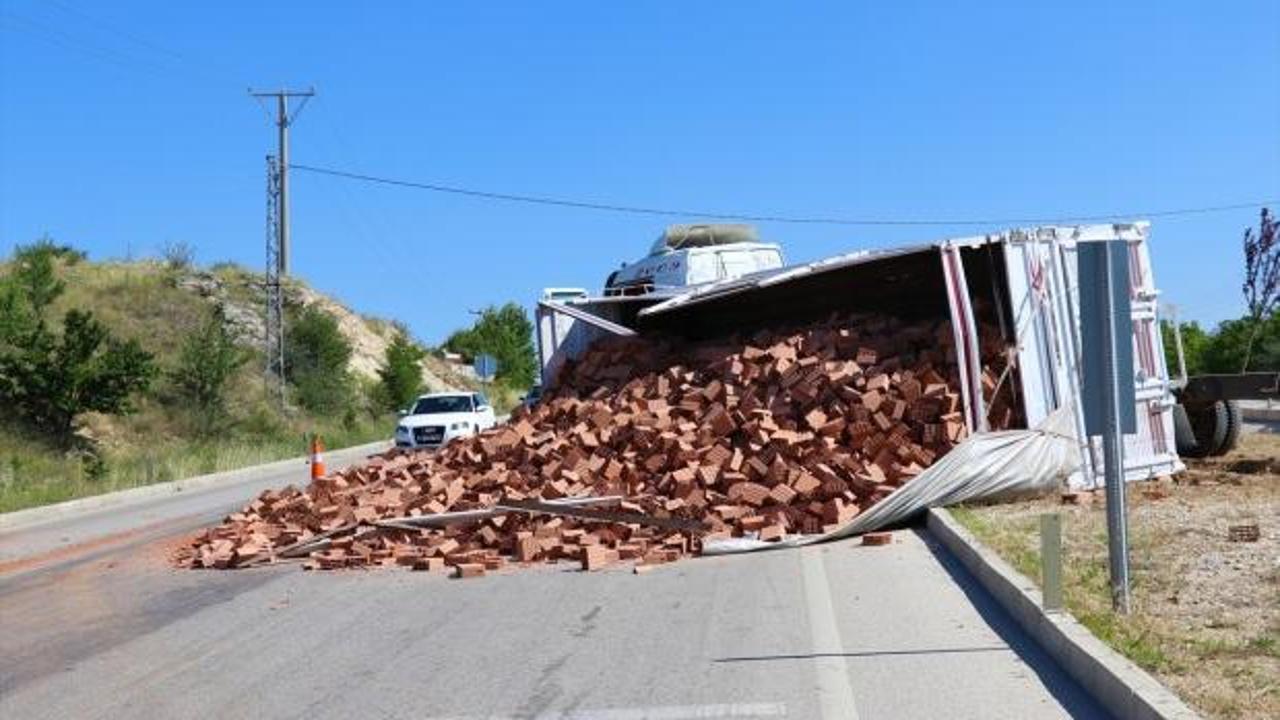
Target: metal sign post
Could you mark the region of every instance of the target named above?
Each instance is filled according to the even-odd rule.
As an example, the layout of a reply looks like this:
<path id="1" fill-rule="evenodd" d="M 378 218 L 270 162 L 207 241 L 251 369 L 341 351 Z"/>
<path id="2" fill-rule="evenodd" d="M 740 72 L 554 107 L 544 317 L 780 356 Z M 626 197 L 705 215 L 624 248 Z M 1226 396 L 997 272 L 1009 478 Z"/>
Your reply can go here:
<path id="1" fill-rule="evenodd" d="M 1110 582 L 1114 610 L 1127 614 L 1130 606 L 1126 503 L 1122 433 L 1136 433 L 1136 405 L 1133 360 L 1133 336 L 1130 303 L 1128 249 L 1126 241 L 1082 242 L 1076 246 L 1081 310 L 1083 365 L 1083 395 L 1086 431 L 1089 436 L 1102 435 L 1109 552 Z"/>
<path id="2" fill-rule="evenodd" d="M 498 362 L 492 355 L 486 354 L 480 354 L 475 357 L 473 366 L 478 378 L 483 382 L 487 383 L 493 380 L 498 369 Z"/>

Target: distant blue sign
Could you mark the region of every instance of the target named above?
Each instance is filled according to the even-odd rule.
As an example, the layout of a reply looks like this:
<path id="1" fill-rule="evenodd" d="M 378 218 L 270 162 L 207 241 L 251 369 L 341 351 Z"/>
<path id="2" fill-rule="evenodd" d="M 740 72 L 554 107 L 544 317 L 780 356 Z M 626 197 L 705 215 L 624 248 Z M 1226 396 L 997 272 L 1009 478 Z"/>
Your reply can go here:
<path id="1" fill-rule="evenodd" d="M 1116 377 L 1119 429 L 1124 434 L 1136 433 L 1135 382 L 1133 350 L 1133 330 L 1130 299 L 1128 248 L 1124 241 L 1100 242 L 1082 242 L 1077 245 L 1078 276 L 1082 338 L 1083 382 L 1082 390 L 1086 430 L 1088 435 L 1098 435 L 1104 432 L 1109 414 L 1116 411 L 1108 407 L 1109 395 L 1106 386 L 1111 382 L 1110 369 Z"/>
<path id="2" fill-rule="evenodd" d="M 487 382 L 492 380 L 496 375 L 498 368 L 498 362 L 492 355 L 484 354 L 479 354 L 474 361 L 474 369 L 478 377 L 483 381 Z"/>

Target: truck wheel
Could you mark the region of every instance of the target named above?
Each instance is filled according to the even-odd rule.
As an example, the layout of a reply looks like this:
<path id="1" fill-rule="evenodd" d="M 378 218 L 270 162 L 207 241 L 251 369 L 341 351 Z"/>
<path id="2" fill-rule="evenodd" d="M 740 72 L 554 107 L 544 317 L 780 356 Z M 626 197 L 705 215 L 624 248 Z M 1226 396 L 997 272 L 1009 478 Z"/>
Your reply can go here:
<path id="1" fill-rule="evenodd" d="M 1205 457 L 1208 453 L 1201 449 L 1192 427 L 1185 407 L 1179 403 L 1173 406 L 1173 419 L 1176 449 L 1179 456 L 1186 458 L 1198 458 Z"/>
<path id="2" fill-rule="evenodd" d="M 1175 442 L 1180 456 L 1191 458 L 1202 458 L 1213 454 L 1224 442 L 1227 432 L 1227 417 L 1226 404 L 1220 400 L 1206 406 L 1189 410 L 1181 404 L 1174 405 Z"/>
<path id="3" fill-rule="evenodd" d="M 1234 449 L 1238 443 L 1243 421 L 1241 410 L 1238 401 L 1225 401 L 1224 403 L 1226 426 L 1222 443 L 1215 450 L 1213 455 L 1223 455 Z"/>

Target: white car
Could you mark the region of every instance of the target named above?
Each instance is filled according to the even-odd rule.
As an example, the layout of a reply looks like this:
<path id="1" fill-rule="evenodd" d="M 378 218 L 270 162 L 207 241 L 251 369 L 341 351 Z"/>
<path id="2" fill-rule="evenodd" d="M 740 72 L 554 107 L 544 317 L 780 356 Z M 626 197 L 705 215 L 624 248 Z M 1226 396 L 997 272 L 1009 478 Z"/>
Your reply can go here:
<path id="1" fill-rule="evenodd" d="M 450 393 L 436 393 L 420 396 L 409 410 L 401 417 L 395 432 L 395 443 L 398 448 L 434 448 L 442 446 L 454 439 L 469 436 L 493 427 L 496 423 L 494 410 L 483 393 L 471 392 L 454 392 Z"/>

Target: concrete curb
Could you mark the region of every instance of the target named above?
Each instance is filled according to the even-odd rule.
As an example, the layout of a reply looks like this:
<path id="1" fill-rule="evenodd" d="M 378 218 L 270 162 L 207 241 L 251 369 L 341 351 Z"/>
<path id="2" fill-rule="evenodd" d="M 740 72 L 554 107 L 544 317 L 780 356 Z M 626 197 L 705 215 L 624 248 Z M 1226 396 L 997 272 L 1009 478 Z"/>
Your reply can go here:
<path id="1" fill-rule="evenodd" d="M 1042 610 L 1040 592 L 1032 583 L 977 540 L 944 509 L 929 509 L 927 524 L 929 532 L 944 545 L 1033 639 L 1074 679 L 1115 717 L 1137 720 L 1160 719 L 1192 720 L 1200 717 L 1168 689 L 1143 670 L 1107 646 L 1067 613 L 1047 613 Z"/>
<path id="2" fill-rule="evenodd" d="M 0 514 L 0 532 L 33 526 L 111 508 L 123 508 L 161 497 L 219 486 L 251 481 L 264 474 L 299 465 L 305 467 L 309 462 L 307 455 L 269 463 L 143 486 Z M 378 441 L 348 448 L 326 450 L 326 456 L 372 453 L 390 448 L 390 441 Z"/>

